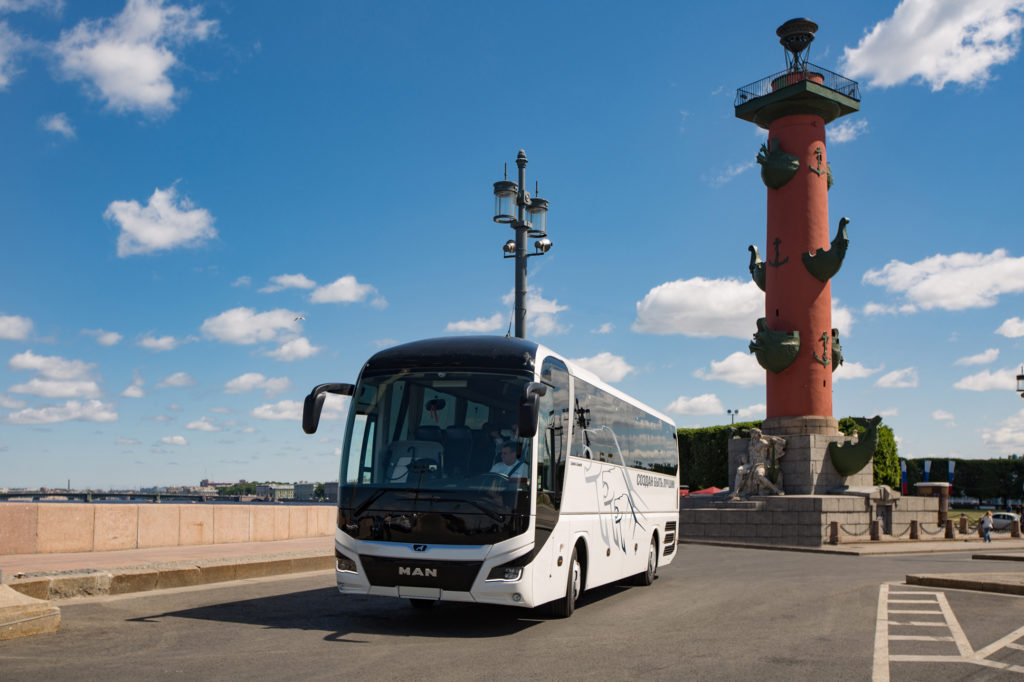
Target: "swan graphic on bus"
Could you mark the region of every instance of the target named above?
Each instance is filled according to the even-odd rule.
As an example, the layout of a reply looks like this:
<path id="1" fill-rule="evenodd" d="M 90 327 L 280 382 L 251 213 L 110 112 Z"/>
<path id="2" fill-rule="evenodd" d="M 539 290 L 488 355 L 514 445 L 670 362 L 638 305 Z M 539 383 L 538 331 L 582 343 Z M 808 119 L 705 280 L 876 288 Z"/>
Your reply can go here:
<path id="1" fill-rule="evenodd" d="M 678 450 L 675 425 L 667 416 L 608 385 L 588 371 L 543 346 L 525 339 L 475 336 L 416 341 L 377 352 L 364 364 L 356 383 L 318 384 L 304 400 L 303 431 L 315 433 L 327 394 L 350 397 L 341 451 L 337 523 L 335 532 L 336 578 L 340 593 L 406 598 L 419 608 L 441 600 L 535 607 L 545 604 L 555 616 L 570 616 L 582 591 L 627 578 L 641 586 L 653 583 L 659 567 L 670 563 L 676 554 L 675 529 L 678 518 Z M 430 567 L 416 565 L 429 545 Z M 510 449 L 516 457 L 514 476 L 508 472 Z"/>

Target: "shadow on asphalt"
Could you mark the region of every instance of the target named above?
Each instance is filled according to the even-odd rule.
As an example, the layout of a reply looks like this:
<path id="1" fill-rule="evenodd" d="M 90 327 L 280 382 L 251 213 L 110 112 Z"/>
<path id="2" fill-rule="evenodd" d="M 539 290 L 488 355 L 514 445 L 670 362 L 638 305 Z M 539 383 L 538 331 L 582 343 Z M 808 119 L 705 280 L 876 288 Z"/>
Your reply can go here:
<path id="1" fill-rule="evenodd" d="M 290 629 L 326 632 L 324 640 L 353 643 L 367 642 L 361 636 L 382 635 L 451 638 L 484 638 L 501 637 L 521 631 L 548 620 L 554 620 L 543 607 L 533 609 L 454 602 L 439 602 L 432 609 L 416 610 L 404 599 L 339 594 L 333 587 L 230 602 L 129 619 L 131 622 L 158 623 L 167 618 L 184 618 L 253 625 L 274 629 Z M 588 605 L 627 591 L 629 587 L 622 585 L 606 585 L 583 593 L 577 603 L 577 610 L 586 609 Z"/>

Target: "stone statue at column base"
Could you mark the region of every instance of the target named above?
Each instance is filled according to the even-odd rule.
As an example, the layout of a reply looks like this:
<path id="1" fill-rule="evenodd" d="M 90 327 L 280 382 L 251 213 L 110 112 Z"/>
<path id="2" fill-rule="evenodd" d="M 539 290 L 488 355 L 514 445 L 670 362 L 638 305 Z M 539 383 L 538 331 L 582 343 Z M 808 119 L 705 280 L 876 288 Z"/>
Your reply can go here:
<path id="1" fill-rule="evenodd" d="M 765 435 L 759 428 L 752 428 L 746 456 L 737 468 L 731 495 L 732 500 L 753 495 L 764 495 L 769 494 L 784 495 L 782 487 L 782 473 L 778 461 L 784 454 L 786 440 L 780 436 Z"/>

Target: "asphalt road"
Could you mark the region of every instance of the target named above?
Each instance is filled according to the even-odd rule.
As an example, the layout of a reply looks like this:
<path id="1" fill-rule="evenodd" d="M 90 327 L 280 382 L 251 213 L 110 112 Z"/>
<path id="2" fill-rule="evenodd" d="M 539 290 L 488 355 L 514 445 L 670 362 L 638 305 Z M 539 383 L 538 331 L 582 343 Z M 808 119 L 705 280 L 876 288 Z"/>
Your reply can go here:
<path id="1" fill-rule="evenodd" d="M 57 634 L 0 643 L 0 680 L 238 679 L 248 677 L 279 679 L 578 679 L 869 680 L 883 671 L 894 680 L 1024 679 L 1024 638 L 1006 637 L 1024 626 L 1024 597 L 902 586 L 906 573 L 1005 572 L 1005 562 L 971 561 L 969 553 L 859 557 L 690 545 L 682 545 L 675 561 L 651 587 L 611 586 L 585 593 L 575 614 L 567 621 L 520 609 L 444 603 L 427 612 L 415 611 L 403 600 L 339 596 L 331 574 L 305 574 L 156 592 L 62 602 L 63 626 Z M 924 639 L 898 633 L 922 631 L 896 624 L 886 630 L 894 639 L 877 637 L 880 593 L 885 584 L 893 620 L 931 618 L 898 613 L 927 609 L 913 602 L 935 600 L 939 592 L 968 646 L 976 651 L 1005 640 L 984 664 L 916 657 L 957 654 L 950 627 L 930 626 Z M 877 648 L 883 639 L 886 653 L 911 658 L 875 666 Z"/>

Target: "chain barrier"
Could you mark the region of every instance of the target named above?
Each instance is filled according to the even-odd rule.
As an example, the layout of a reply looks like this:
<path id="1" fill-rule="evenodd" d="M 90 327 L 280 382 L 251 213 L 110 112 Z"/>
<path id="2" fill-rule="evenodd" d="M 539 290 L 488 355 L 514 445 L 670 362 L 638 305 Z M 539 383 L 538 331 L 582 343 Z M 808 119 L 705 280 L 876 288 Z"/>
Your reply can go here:
<path id="1" fill-rule="evenodd" d="M 923 533 L 929 535 L 937 535 L 945 532 L 945 526 L 940 526 L 934 531 L 930 531 L 925 528 L 925 524 L 919 524 L 919 530 Z"/>
<path id="2" fill-rule="evenodd" d="M 895 538 L 900 538 L 910 533 L 911 529 L 911 524 L 908 524 L 905 530 L 902 532 L 898 534 L 893 534 L 892 537 Z"/>
<path id="3" fill-rule="evenodd" d="M 840 528 L 842 532 L 853 537 L 861 537 L 870 533 L 870 524 L 868 529 L 863 532 L 859 533 L 854 532 L 849 530 L 844 524 L 840 524 Z"/>

